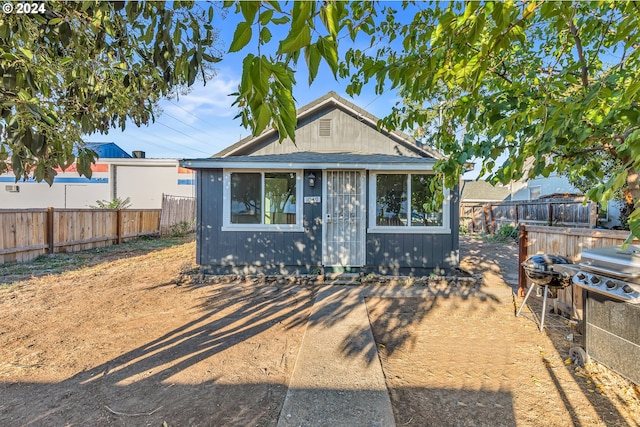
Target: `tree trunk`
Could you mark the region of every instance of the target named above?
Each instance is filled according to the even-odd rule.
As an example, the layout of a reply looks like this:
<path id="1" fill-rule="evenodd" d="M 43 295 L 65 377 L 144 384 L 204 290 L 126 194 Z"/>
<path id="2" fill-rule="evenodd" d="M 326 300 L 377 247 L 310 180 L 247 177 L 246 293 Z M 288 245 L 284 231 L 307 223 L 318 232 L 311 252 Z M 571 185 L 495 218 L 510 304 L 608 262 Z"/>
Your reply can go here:
<path id="1" fill-rule="evenodd" d="M 640 184 L 639 180 L 640 178 L 638 172 L 632 168 L 628 168 L 627 182 L 628 190 L 632 197 L 633 201 L 634 208 L 640 200 Z"/>

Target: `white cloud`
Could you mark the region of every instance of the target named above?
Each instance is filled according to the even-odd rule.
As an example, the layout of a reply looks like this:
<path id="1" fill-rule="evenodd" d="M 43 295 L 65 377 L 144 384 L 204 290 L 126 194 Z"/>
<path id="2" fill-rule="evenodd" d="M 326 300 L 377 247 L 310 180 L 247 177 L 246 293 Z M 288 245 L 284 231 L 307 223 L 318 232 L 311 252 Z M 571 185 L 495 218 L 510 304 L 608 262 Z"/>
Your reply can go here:
<path id="1" fill-rule="evenodd" d="M 218 74 L 206 83 L 206 85 L 201 84 L 193 89 L 188 95 L 182 95 L 176 99 L 162 101 L 161 105 L 166 114 L 180 119 L 189 124 L 195 124 L 202 121 L 207 121 L 214 117 L 223 117 L 227 118 L 235 116 L 236 112 L 235 107 L 232 107 L 233 99 L 229 94 L 235 92 L 240 81 L 239 77 L 234 75 L 226 70 L 221 70 Z"/>

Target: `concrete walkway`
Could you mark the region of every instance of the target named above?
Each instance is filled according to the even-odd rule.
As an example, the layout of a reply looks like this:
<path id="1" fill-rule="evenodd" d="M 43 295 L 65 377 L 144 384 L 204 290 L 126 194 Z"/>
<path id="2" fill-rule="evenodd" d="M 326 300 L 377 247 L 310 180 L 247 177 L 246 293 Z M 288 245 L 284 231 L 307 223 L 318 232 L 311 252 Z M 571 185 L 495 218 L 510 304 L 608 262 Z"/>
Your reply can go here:
<path id="1" fill-rule="evenodd" d="M 358 286 L 327 286 L 320 290 L 314 303 L 279 420 L 278 427 L 300 426 L 343 426 L 347 427 L 384 426 L 396 426 L 383 371 L 379 359 L 365 303 L 365 297 L 399 298 L 422 297 L 433 297 L 433 290 L 426 287 Z M 508 302 L 512 300 L 512 289 L 506 285 L 491 288 L 491 293 L 501 301 Z"/>
<path id="2" fill-rule="evenodd" d="M 395 426 L 391 404 L 364 302 L 363 287 L 333 286 L 320 290 L 313 307 L 278 423 L 278 427 L 293 426 Z"/>

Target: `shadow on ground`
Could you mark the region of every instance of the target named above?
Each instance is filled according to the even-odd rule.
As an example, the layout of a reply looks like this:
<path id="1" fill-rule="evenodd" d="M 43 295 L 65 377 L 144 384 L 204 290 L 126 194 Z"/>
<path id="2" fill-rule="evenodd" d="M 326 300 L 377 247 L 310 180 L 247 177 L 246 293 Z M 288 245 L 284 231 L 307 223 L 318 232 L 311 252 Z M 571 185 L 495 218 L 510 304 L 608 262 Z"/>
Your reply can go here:
<path id="1" fill-rule="evenodd" d="M 195 281 L 188 285 L 177 286 L 160 275 L 151 281 L 140 284 L 134 268 L 120 273 L 123 291 L 128 295 L 122 304 L 141 298 L 157 303 L 158 309 L 141 313 L 133 306 L 99 328 L 69 344 L 68 336 L 46 337 L 41 328 L 48 322 L 60 322 L 60 331 L 69 318 L 69 310 L 80 310 L 85 307 L 61 306 L 34 316 L 32 333 L 39 338 L 30 345 L 36 360 L 27 365 L 6 356 L 0 367 L 0 425 L 56 425 L 161 425 L 166 421 L 168 425 L 276 425 L 299 348 L 318 288 L 290 285 L 266 286 L 255 283 L 202 283 Z M 376 296 L 385 303 L 383 312 L 395 314 L 380 319 L 376 327 L 381 331 L 377 343 L 385 343 L 387 356 L 399 355 L 417 337 L 409 330 L 422 324 L 438 305 L 445 303 L 451 315 L 464 317 L 472 313 L 486 313 L 496 309 L 496 297 L 490 291 L 462 286 L 430 289 L 427 297 L 416 300 L 409 311 L 404 300 L 387 298 L 382 288 Z M 445 393 L 451 393 L 447 399 L 461 402 L 460 411 L 471 411 L 468 401 L 476 402 L 475 411 L 489 410 L 494 399 L 511 401 L 515 398 L 507 391 L 485 389 L 480 391 L 461 388 L 452 392 L 444 387 L 418 387 L 398 385 L 392 389 L 401 396 L 411 393 L 424 395 L 434 402 Z M 353 299 L 336 302 L 316 324 L 329 328 L 355 308 Z M 378 349 L 354 345 L 363 331 L 354 330 L 341 349 L 348 357 L 367 356 L 372 364 Z M 501 261 L 482 261 L 484 249 L 472 242 L 471 256 L 478 257 L 478 267 L 501 275 Z M 59 351 L 77 362 L 72 365 L 46 358 L 48 346 L 60 346 Z M 585 393 L 590 402 L 601 411 L 619 414 L 613 404 Z M 6 355 L 24 346 L 24 342 L 3 339 L 4 332 L 0 332 L 0 342 Z M 512 425 L 513 406 L 499 404 L 504 408 L 506 425 Z M 149 333 L 150 324 L 166 325 L 161 334 Z M 186 304 L 177 317 L 167 306 L 173 304 Z M 99 351 L 103 347 L 116 356 L 103 357 Z M 122 252 L 121 257 L 136 261 L 135 254 Z M 455 412 L 441 419 L 444 424 L 455 419 Z M 78 286 L 92 278 L 75 277 Z M 541 363 L 539 354 L 530 354 L 533 362 Z M 10 319 L 18 329 L 23 319 Z M 115 301 L 107 299 L 99 303 L 108 306 Z M 563 385 L 559 381 L 556 386 L 562 393 Z M 509 258 L 506 250 L 498 256 Z M 161 304 L 160 298 L 170 299 Z M 525 333 L 536 333 L 533 328 Z"/>
<path id="2" fill-rule="evenodd" d="M 591 366 L 591 372 L 566 362 L 570 359 L 570 349 L 574 346 L 583 344 L 580 329 L 575 327 L 566 317 L 548 313 L 545 320 L 545 328 L 542 333 L 538 332 L 542 302 L 542 298 L 531 296 L 520 320 L 523 329 L 517 332 L 525 337 L 530 336 L 532 344 L 538 338 L 540 342 L 548 342 L 550 351 L 537 344 L 539 351 L 532 351 L 525 355 L 533 365 L 542 366 L 550 384 L 555 391 L 557 404 L 562 407 L 571 420 L 568 425 L 583 426 L 592 425 L 625 426 L 639 425 L 640 421 L 637 404 L 640 390 L 602 366 Z M 491 280 L 493 284 L 505 284 L 512 289 L 514 314 L 524 298 L 517 297 L 518 253 L 518 247 L 515 242 L 503 243 L 487 240 L 480 237 L 466 236 L 461 238 L 460 254 L 461 264 L 474 273 L 482 274 L 485 280 Z M 594 421 L 585 416 L 585 404 L 593 411 Z M 553 307 L 552 300 L 548 300 L 548 308 Z"/>

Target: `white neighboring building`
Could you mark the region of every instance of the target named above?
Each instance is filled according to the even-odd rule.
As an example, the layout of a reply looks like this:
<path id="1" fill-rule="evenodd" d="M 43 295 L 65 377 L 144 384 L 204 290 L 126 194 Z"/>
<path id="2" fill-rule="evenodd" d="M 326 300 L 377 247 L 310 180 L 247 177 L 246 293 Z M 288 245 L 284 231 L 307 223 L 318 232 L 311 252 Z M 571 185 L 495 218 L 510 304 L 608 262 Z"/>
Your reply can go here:
<path id="1" fill-rule="evenodd" d="M 553 174 L 546 178 L 541 176 L 527 181 L 516 181 L 509 184 L 511 199 L 513 201 L 521 200 L 532 201 L 544 196 L 548 196 L 554 194 L 581 194 L 581 191 L 569 183 L 568 177 Z"/>
<path id="2" fill-rule="evenodd" d="M 74 164 L 64 172 L 59 171 L 52 186 L 44 182 L 38 183 L 33 180 L 15 182 L 15 175 L 11 172 L 0 175 L 0 209 L 20 208 L 86 208 L 96 204 L 97 200 L 111 201 L 117 198 L 123 199 L 130 198 L 131 208 L 144 209 L 161 209 L 162 194 L 195 197 L 195 175 L 193 171 L 179 166 L 178 159 L 130 158 L 100 158 L 92 168 L 93 173 L 91 179 L 78 175 Z"/>

